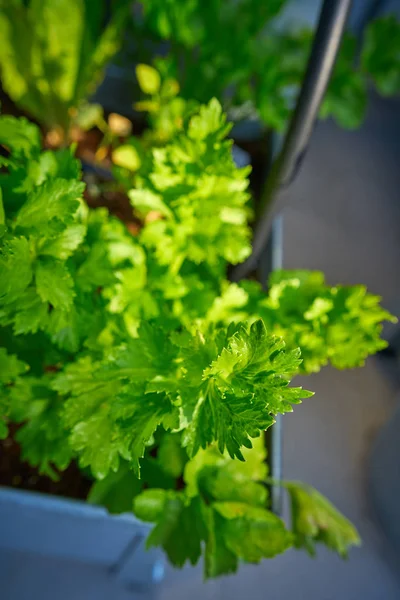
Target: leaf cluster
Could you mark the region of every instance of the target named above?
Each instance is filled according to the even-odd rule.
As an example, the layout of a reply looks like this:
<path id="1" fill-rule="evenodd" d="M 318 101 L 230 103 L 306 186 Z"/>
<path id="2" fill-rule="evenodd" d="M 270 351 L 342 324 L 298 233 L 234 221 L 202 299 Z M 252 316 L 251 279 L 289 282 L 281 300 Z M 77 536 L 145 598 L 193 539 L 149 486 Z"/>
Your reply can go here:
<path id="1" fill-rule="evenodd" d="M 129 3 L 120 0 L 109 3 L 110 15 L 106 16 L 106 3 L 102 1 L 82 0 L 27 0 L 0 0 L 0 36 L 2 41 L 0 49 L 0 66 L 3 89 L 17 105 L 47 128 L 61 128 L 64 132 L 68 130 L 70 119 L 82 101 L 87 99 L 101 81 L 105 66 L 121 47 L 121 36 L 129 15 Z"/>
<path id="2" fill-rule="evenodd" d="M 346 286 L 338 285 L 331 287 L 326 284 L 322 273 L 299 270 L 278 270 L 270 276 L 267 293 L 257 282 L 249 281 L 238 284 L 226 284 L 222 293 L 213 303 L 206 318 L 209 322 L 226 323 L 242 319 L 262 318 L 268 330 L 283 338 L 289 348 L 301 347 L 302 360 L 300 371 L 305 374 L 316 372 L 329 363 L 336 368 L 341 369 L 353 368 L 363 366 L 367 357 L 385 348 L 388 344 L 381 336 L 383 321 L 396 322 L 398 320 L 380 305 L 381 297 L 368 293 L 364 285 Z"/>
<path id="3" fill-rule="evenodd" d="M 359 539 L 350 525 L 316 493 L 288 486 L 295 508 L 291 531 L 269 510 L 265 483 L 266 471 L 262 435 L 278 414 L 286 413 L 312 393 L 289 384 L 302 365 L 299 345 L 304 348 L 307 371 L 327 361 L 326 345 L 332 363 L 348 367 L 379 347 L 379 321 L 390 316 L 378 306 L 377 299 L 355 289 L 328 288 L 319 274 L 283 273 L 274 275 L 268 296 L 252 282 L 231 285 L 223 278 L 228 262 L 239 262 L 249 253 L 247 170 L 235 169 L 226 135 L 228 128 L 219 103 L 214 100 L 190 112 L 168 142 L 146 153 L 130 194 L 133 208 L 145 220 L 139 236 L 133 237 L 124 225 L 102 209 L 89 211 L 84 203 L 79 165 L 71 150 L 41 151 L 38 128 L 25 120 L 0 116 L 0 142 L 2 149 L 0 232 L 0 381 L 0 436 L 7 436 L 7 422 L 16 422 L 23 457 L 42 472 L 54 478 L 74 459 L 96 481 L 89 498 L 115 512 L 133 509 L 139 517 L 155 523 L 148 545 L 162 545 L 173 564 L 195 563 L 204 551 L 207 577 L 235 571 L 239 561 L 256 562 L 276 555 L 294 544 L 311 550 L 318 541 L 342 553 Z M 328 318 L 328 333 L 322 332 Z"/>
<path id="4" fill-rule="evenodd" d="M 164 77 L 177 79 L 181 87 L 181 93 L 184 98 L 206 102 L 214 95 L 221 99 L 234 120 L 260 118 L 266 127 L 281 131 L 285 128 L 303 78 L 314 35 L 314 30 L 282 25 L 279 19 L 289 0 L 262 3 L 258 0 L 241 0 L 231 5 L 217 0 L 205 4 L 198 0 L 186 2 L 184 8 L 181 2 L 162 2 L 158 0 L 142 0 L 143 16 L 134 23 L 135 37 L 142 42 L 139 48 L 141 61 L 151 62 L 161 44 L 164 50 L 154 63 Z M 345 34 L 339 54 L 320 113 L 321 118 L 333 117 L 342 127 L 353 129 L 360 125 L 366 112 L 368 85 L 372 82 L 383 95 L 393 95 L 399 92 L 400 62 L 398 48 L 400 25 L 395 16 L 377 18 L 367 26 L 361 50 L 355 36 L 350 33 Z M 152 40 L 151 53 L 147 52 L 148 40 Z"/>

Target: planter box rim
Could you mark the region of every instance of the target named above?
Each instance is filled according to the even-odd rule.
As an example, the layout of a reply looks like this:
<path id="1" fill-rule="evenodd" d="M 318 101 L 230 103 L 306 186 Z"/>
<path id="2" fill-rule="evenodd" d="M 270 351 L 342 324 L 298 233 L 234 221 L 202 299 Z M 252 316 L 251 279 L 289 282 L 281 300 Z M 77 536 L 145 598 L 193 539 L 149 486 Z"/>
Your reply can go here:
<path id="1" fill-rule="evenodd" d="M 67 513 L 74 516 L 83 516 L 98 519 L 102 517 L 111 518 L 120 521 L 125 521 L 138 525 L 145 531 L 149 530 L 149 525 L 138 519 L 131 513 L 114 514 L 109 512 L 105 507 L 87 502 L 88 501 L 73 498 L 63 497 L 36 491 L 26 490 L 0 486 L 0 504 L 6 502 L 29 507 L 33 506 L 45 511 L 51 510 L 52 512 Z"/>

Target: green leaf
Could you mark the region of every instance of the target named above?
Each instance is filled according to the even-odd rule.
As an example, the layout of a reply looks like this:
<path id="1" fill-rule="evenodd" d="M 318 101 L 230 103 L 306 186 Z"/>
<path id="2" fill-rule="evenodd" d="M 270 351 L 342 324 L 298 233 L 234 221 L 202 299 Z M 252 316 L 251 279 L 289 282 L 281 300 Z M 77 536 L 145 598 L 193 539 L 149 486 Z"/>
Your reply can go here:
<path id="1" fill-rule="evenodd" d="M 41 3 L 34 0 L 27 6 L 13 1 L 7 4 L 7 10 L 2 11 L 0 27 L 3 31 L 5 45 L 0 59 L 5 71 L 5 87 L 12 98 L 29 112 L 48 124 L 64 126 L 68 118 L 68 103 L 72 98 L 74 81 L 78 64 L 79 47 L 83 31 L 83 4 L 79 2 L 68 2 L 61 0 L 55 5 L 47 0 Z M 67 54 L 64 50 L 66 45 L 71 49 Z"/>
<path id="2" fill-rule="evenodd" d="M 144 101 L 135 102 L 133 106 L 136 111 L 141 112 L 150 112 L 148 113 L 156 112 L 160 109 L 160 105 L 158 101 L 148 100 L 142 100 Z"/>
<path id="3" fill-rule="evenodd" d="M 247 527 L 257 537 L 256 530 L 270 525 L 260 525 L 252 521 L 259 519 L 270 521 L 270 513 L 266 510 L 267 502 L 267 490 L 261 482 L 266 476 L 265 452 L 264 441 L 260 438 L 254 440 L 255 448 L 243 450 L 247 462 L 240 462 L 230 459 L 227 454 L 221 455 L 215 446 L 199 452 L 196 457 L 188 462 L 185 468 L 184 478 L 187 485 L 186 491 L 189 496 L 200 495 L 210 508 L 206 517 L 208 531 L 205 552 L 205 570 L 206 578 L 237 571 L 238 557 L 244 557 L 243 553 L 230 543 L 231 529 L 231 524 L 226 522 L 233 516 L 242 519 L 242 515 L 238 510 L 238 505 L 246 515 L 247 525 L 235 523 L 234 528 Z M 269 538 L 265 537 L 266 546 L 258 559 L 278 551 L 278 538 L 285 544 L 290 544 L 290 535 L 285 530 L 282 523 L 273 521 L 273 525 L 277 527 L 276 535 L 272 535 L 270 546 Z M 256 560 L 247 549 L 245 560 Z M 260 512 L 252 513 L 252 508 L 258 508 Z M 256 541 L 255 546 L 260 543 Z"/>
<path id="4" fill-rule="evenodd" d="M 40 132 L 38 127 L 34 124 L 23 118 L 18 118 L 7 115 L 0 115 L 0 145 L 4 146 L 14 154 L 29 157 L 35 156 L 40 151 Z"/>
<path id="5" fill-rule="evenodd" d="M 30 283 L 33 277 L 32 266 L 32 259 L 29 244 L 27 238 L 21 237 L 9 240 L 11 241 L 6 240 L 0 248 L 0 266 L 1 280 L 0 301 L 3 303 L 9 303 L 17 299 L 26 289 Z"/>
<path id="6" fill-rule="evenodd" d="M 167 433 L 163 435 L 158 448 L 157 461 L 165 473 L 175 478 L 181 477 L 185 465 L 188 459 L 185 451 L 181 445 L 181 439 L 179 435 Z"/>
<path id="7" fill-rule="evenodd" d="M 197 477 L 201 492 L 210 498 L 219 502 L 236 502 L 243 503 L 264 508 L 267 504 L 267 492 L 265 486 L 252 480 L 248 475 L 241 472 L 237 467 L 237 463 L 231 459 L 214 466 L 204 467 L 200 472 Z"/>
<path id="8" fill-rule="evenodd" d="M 82 224 L 75 224 L 68 227 L 56 237 L 45 240 L 44 244 L 41 246 L 38 253 L 41 255 L 47 255 L 61 260 L 65 260 L 71 256 L 82 243 L 86 234 L 86 225 Z"/>
<path id="9" fill-rule="evenodd" d="M 108 365 L 105 366 L 105 373 L 109 372 L 121 378 L 125 377 L 133 379 L 138 383 L 149 383 L 155 378 L 161 378 L 164 373 L 169 373 L 177 354 L 177 349 L 171 342 L 168 336 L 162 329 L 143 322 L 138 332 L 138 337 L 127 341 L 125 345 L 115 350 L 114 354 Z M 158 391 L 162 391 L 159 387 Z"/>
<path id="10" fill-rule="evenodd" d="M 131 195 L 133 204 L 143 215 L 153 210 L 162 213 L 157 221 L 147 220 L 137 238 L 103 208 L 88 214 L 81 200 L 82 189 L 76 160 L 69 150 L 24 156 L 25 150 L 12 151 L 0 176 L 4 199 L 7 229 L 1 239 L 1 333 L 5 350 L 0 353 L 4 376 L 0 414 L 0 434 L 5 436 L 8 419 L 19 424 L 18 435 L 24 458 L 53 478 L 74 459 L 97 479 L 90 498 L 116 512 L 130 510 L 133 501 L 137 516 L 155 523 L 148 544 L 163 546 L 174 564 L 195 563 L 204 551 L 206 577 L 236 571 L 239 561 L 255 562 L 284 551 L 292 542 L 314 548 L 315 541 L 323 541 L 343 554 L 352 537 L 350 530 L 322 500 L 309 491 L 295 492 L 297 505 L 292 534 L 268 509 L 263 431 L 273 423 L 277 414 L 285 413 L 311 393 L 290 385 L 290 378 L 303 368 L 307 372 L 329 362 L 341 368 L 360 364 L 369 353 L 385 345 L 380 338 L 381 320 L 392 318 L 363 287 L 327 287 L 321 274 L 302 271 L 274 273 L 267 293 L 254 282 L 230 284 L 224 280 L 228 261 L 238 261 L 250 251 L 248 169 L 236 170 L 231 153 L 231 143 L 223 139 L 228 126 L 218 103 L 213 101 L 201 110 L 183 102 L 171 110 L 175 117 L 170 140 L 146 154 Z M 95 22 L 101 21 L 101 9 L 91 7 Z M 25 375 L 23 361 L 29 365 L 31 375 Z"/>
<path id="11" fill-rule="evenodd" d="M 357 39 L 347 34 L 342 41 L 339 53 L 320 112 L 320 118 L 327 118 L 331 116 L 343 127 L 349 129 L 354 129 L 360 126 L 365 117 L 367 102 L 367 83 L 363 74 L 356 70 L 354 64 L 357 51 Z"/>
<path id="12" fill-rule="evenodd" d="M 144 490 L 134 501 L 134 510 L 137 517 L 146 522 L 153 522 L 158 520 L 163 514 L 165 506 L 166 500 L 171 494 L 163 489 L 152 489 L 150 490 Z"/>
<path id="13" fill-rule="evenodd" d="M 0 231 L 4 231 L 5 221 L 5 214 L 2 196 L 2 192 L 0 187 Z M 0 232 L 0 237 L 1 237 L 2 234 Z"/>
<path id="14" fill-rule="evenodd" d="M 316 543 L 322 543 L 332 550 L 336 551 L 341 557 L 346 557 L 350 546 L 359 546 L 361 542 L 355 527 L 322 495 L 310 486 L 295 482 L 289 482 L 284 484 L 289 493 L 291 503 L 292 527 L 296 547 L 306 549 L 310 555 L 315 555 L 315 547 Z"/>
<path id="15" fill-rule="evenodd" d="M 90 467 L 93 474 L 97 479 L 103 479 L 112 471 L 118 471 L 120 464 L 120 458 L 130 461 L 129 440 L 124 437 L 110 414 L 110 407 L 107 401 L 115 395 L 118 388 L 114 383 L 106 384 L 88 387 L 86 392 L 66 402 L 66 415 L 65 420 L 66 424 L 71 431 L 70 438 L 70 444 L 79 457 L 79 461 L 82 468 Z M 86 400 L 86 406 L 80 406 Z"/>
<path id="16" fill-rule="evenodd" d="M 162 394 L 147 394 L 144 398 L 141 396 L 132 396 L 127 392 L 119 396 L 113 411 L 120 429 L 120 435 L 123 435 L 127 441 L 131 463 L 133 469 L 138 476 L 140 472 L 139 459 L 144 456 L 145 449 L 151 440 L 154 433 L 159 425 L 163 425 L 165 429 L 175 429 L 178 425 L 178 413 L 168 398 Z"/>
<path id="17" fill-rule="evenodd" d="M 36 62 L 36 77 L 40 74 L 42 66 L 34 43 L 35 33 L 30 14 L 22 4 L 14 0 L 10 2 L 3 2 L 0 17 L 0 29 L 2 41 L 0 56 L 0 62 L 2 70 L 2 83 L 9 96 L 16 102 L 21 102 L 22 106 L 32 114 L 39 105 L 40 94 L 33 87 L 28 94 L 28 87 L 33 75 L 34 66 Z M 33 60 L 33 50 L 35 55 L 35 60 Z"/>
<path id="18" fill-rule="evenodd" d="M 14 331 L 15 335 L 19 335 L 29 333 L 35 333 L 39 330 L 45 328 L 48 323 L 49 314 L 48 311 L 49 308 L 47 302 L 42 302 L 35 289 L 30 288 L 20 295 L 16 308 L 17 310 L 14 320 Z"/>
<path id="19" fill-rule="evenodd" d="M 301 361 L 299 350 L 286 351 L 284 341 L 268 334 L 265 326 L 262 320 L 258 320 L 249 327 L 241 324 L 234 328 L 234 332 L 230 339 L 228 348 L 224 348 L 219 356 L 207 371 L 206 375 L 219 377 L 219 385 L 223 387 L 225 383 L 254 378 L 255 381 L 278 373 L 278 385 L 282 383 L 282 376 L 289 376 L 297 371 Z"/>
<path id="20" fill-rule="evenodd" d="M 158 426 L 162 424 L 165 429 L 175 429 L 178 425 L 178 411 L 165 394 L 145 394 L 145 383 L 152 369 L 144 366 L 147 356 L 142 356 L 142 365 L 136 365 L 130 361 L 150 351 L 150 338 L 141 344 L 137 340 L 137 355 L 129 354 L 125 347 L 108 363 L 94 365 L 90 360 L 84 360 L 72 365 L 56 378 L 53 385 L 56 390 L 68 396 L 65 405 L 65 422 L 71 430 L 71 445 L 79 455 L 82 467 L 90 466 L 96 478 L 103 479 L 109 472 L 118 470 L 121 457 L 129 462 L 136 475 L 140 472 L 139 459 L 143 457 L 145 450 Z"/>
<path id="21" fill-rule="evenodd" d="M 90 467 L 95 477 L 99 479 L 104 479 L 110 471 L 118 471 L 120 463 L 120 457 L 130 460 L 129 445 L 129 440 L 122 436 L 115 421 L 110 414 L 112 401 L 121 390 L 123 384 L 118 380 L 103 380 L 98 373 L 98 366 L 88 357 L 70 365 L 54 379 L 52 386 L 59 394 L 68 396 L 65 401 L 65 409 L 63 419 L 66 426 L 71 431 L 70 440 L 71 445 L 79 455 L 81 467 Z"/>
<path id="22" fill-rule="evenodd" d="M 223 521 L 220 525 L 227 548 L 239 558 L 252 563 L 257 563 L 263 558 L 271 558 L 287 550 L 292 544 L 292 536 L 286 529 L 282 520 L 272 513 L 264 509 L 253 507 L 242 503 L 226 502 L 218 502 L 213 505 L 214 510 L 223 517 Z"/>
<path id="23" fill-rule="evenodd" d="M 107 26 L 104 4 L 83 0 L 59 0 L 55 3 L 50 0 L 32 0 L 27 3 L 12 0 L 3 3 L 0 18 L 0 35 L 2 42 L 0 53 L 3 87 L 16 104 L 31 115 L 47 128 L 61 128 L 65 131 L 69 127 L 71 115 L 84 99 L 93 93 L 100 82 L 105 65 L 119 49 L 123 40 L 123 29 L 130 13 L 127 2 L 113 2 L 108 11 Z"/>
<path id="24" fill-rule="evenodd" d="M 207 321 L 215 323 L 229 323 L 242 320 L 247 317 L 247 311 L 240 313 L 240 307 L 246 307 L 249 298 L 245 290 L 237 284 L 224 282 L 223 281 L 221 294 L 216 297 L 212 305 L 209 309 L 206 317 Z"/>
<path id="25" fill-rule="evenodd" d="M 15 379 L 21 374 L 25 372 L 29 369 L 28 365 L 22 361 L 19 360 L 16 355 L 12 355 L 8 354 L 6 348 L 0 348 L 0 384 L 7 384 L 11 382 Z"/>
<path id="26" fill-rule="evenodd" d="M 253 448 L 243 448 L 244 462 L 232 460 L 227 453 L 221 454 L 215 443 L 204 450 L 200 450 L 195 456 L 186 463 L 184 471 L 184 478 L 187 494 L 192 497 L 201 493 L 210 499 L 217 500 L 247 501 L 251 498 L 250 503 L 257 505 L 266 505 L 267 501 L 266 490 L 262 483 L 266 478 L 268 470 L 266 462 L 266 450 L 263 436 L 252 440 Z"/>
<path id="27" fill-rule="evenodd" d="M 222 107 L 216 98 L 212 98 L 208 104 L 208 105 L 200 107 L 199 114 L 192 117 L 189 123 L 188 132 L 188 137 L 197 140 L 204 140 L 211 134 L 215 134 L 219 140 L 225 137 L 231 128 L 231 125 L 226 124 L 226 118 L 222 111 Z"/>
<path id="28" fill-rule="evenodd" d="M 0 347 L 0 440 L 8 437 L 8 430 L 7 423 L 10 410 L 9 388 L 8 386 L 15 383 L 19 376 L 26 372 L 30 368 L 27 364 L 17 358 L 16 354 L 9 354 L 5 348 Z"/>
<path id="29" fill-rule="evenodd" d="M 74 124 L 84 131 L 88 131 L 93 128 L 100 125 L 104 118 L 104 111 L 103 107 L 99 104 L 93 103 L 85 103 L 79 107 L 78 112 L 74 119 Z"/>
<path id="30" fill-rule="evenodd" d="M 39 158 L 39 172 L 35 183 L 35 187 L 48 179 L 56 179 L 58 178 L 72 180 L 76 180 L 81 178 L 81 161 L 74 156 L 75 146 L 70 146 L 69 148 L 65 148 L 54 151 L 46 151 L 41 154 Z"/>
<path id="31" fill-rule="evenodd" d="M 201 556 L 202 541 L 204 541 L 204 562 L 205 576 L 209 577 L 236 572 L 239 560 L 258 562 L 263 558 L 269 558 L 287 549 L 292 544 L 292 536 L 280 519 L 265 509 L 266 495 L 264 486 L 252 480 L 253 473 L 251 467 L 245 475 L 243 465 L 219 453 L 216 448 L 211 447 L 186 464 L 184 481 L 190 484 L 184 491 L 153 489 L 145 490 L 134 499 L 134 513 L 142 520 L 154 522 L 155 526 L 148 539 L 148 546 L 161 545 L 166 551 L 171 562 L 180 567 L 188 560 L 195 564 Z M 248 455 L 254 452 L 260 460 L 258 450 L 250 450 Z"/>
<path id="32" fill-rule="evenodd" d="M 84 2 L 70 2 L 66 0 L 58 0 L 56 5 L 50 0 L 44 0 L 39 3 L 33 2 L 31 10 L 34 22 L 40 18 L 40 23 L 36 25 L 39 36 L 46 43 L 46 49 L 43 59 L 43 66 L 48 77 L 53 75 L 51 83 L 53 93 L 58 102 L 68 104 L 74 98 L 74 86 L 79 67 L 79 53 L 81 41 L 85 31 L 84 16 Z M 51 37 L 47 32 L 50 27 L 54 33 Z M 65 47 L 69 47 L 70 51 L 66 54 Z M 58 124 L 65 125 L 61 120 Z"/>
<path id="33" fill-rule="evenodd" d="M 116 149 L 112 151 L 112 160 L 115 165 L 122 167 L 131 171 L 136 171 L 140 168 L 141 164 L 141 160 L 139 155 L 136 149 L 132 145 L 127 144 L 116 147 Z"/>
<path id="34" fill-rule="evenodd" d="M 388 15 L 374 20 L 367 26 L 365 34 L 361 57 L 361 62 L 363 69 L 373 80 L 379 92 L 385 96 L 389 96 L 397 94 L 400 90 L 400 24 L 396 15 Z"/>
<path id="35" fill-rule="evenodd" d="M 158 93 L 160 89 L 161 83 L 161 79 L 158 71 L 154 68 L 148 65 L 143 64 L 139 64 L 136 68 L 136 75 L 139 85 L 141 89 L 145 94 L 154 95 Z"/>
<path id="36" fill-rule="evenodd" d="M 151 211 L 155 211 L 168 218 L 172 217 L 172 213 L 171 211 L 162 200 L 161 196 L 149 190 L 132 189 L 128 194 L 132 205 L 139 213 L 146 215 Z"/>
<path id="37" fill-rule="evenodd" d="M 168 269 L 173 277 L 182 276 L 183 269 L 190 275 L 202 263 L 207 271 L 211 271 L 219 278 L 226 262 L 238 263 L 250 254 L 250 231 L 247 225 L 247 219 L 249 215 L 247 185 L 248 169 L 237 169 L 233 161 L 230 142 L 223 139 L 229 128 L 218 101 L 212 101 L 204 107 L 175 107 L 178 113 L 168 114 L 158 123 L 160 136 L 171 141 L 166 146 L 152 149 L 152 161 L 147 161 L 138 178 L 138 189 L 131 190 L 129 194 L 135 208 L 146 215 L 152 209 L 166 218 L 148 221 L 142 229 L 140 240 L 156 264 Z M 183 296 L 190 294 L 193 284 L 188 282 Z M 164 125 L 176 122 L 171 129 Z"/>
<path id="38" fill-rule="evenodd" d="M 157 451 L 157 441 L 161 432 L 164 435 L 176 435 L 169 432 L 164 432 L 163 428 L 158 428 L 150 440 L 146 449 L 144 458 L 140 462 L 140 478 L 144 488 L 158 488 L 168 490 L 176 490 L 177 482 L 176 478 L 166 472 L 160 460 L 156 457 L 151 456 L 152 451 L 154 455 Z"/>
<path id="39" fill-rule="evenodd" d="M 74 282 L 68 270 L 64 264 L 56 259 L 48 258 L 44 258 L 37 261 L 35 277 L 37 293 L 38 293 L 43 302 L 49 302 L 55 308 L 61 308 L 65 310 L 69 309 L 72 305 L 75 294 L 74 287 Z"/>
<path id="40" fill-rule="evenodd" d="M 386 346 L 386 342 L 381 339 L 382 321 L 387 320 L 395 323 L 397 319 L 380 306 L 380 297 L 369 294 L 364 286 L 340 286 L 330 287 L 326 285 L 322 273 L 306 271 L 278 271 L 271 277 L 268 297 L 260 298 L 257 309 L 269 328 L 285 339 L 289 347 L 300 346 L 303 360 L 301 368 L 306 373 L 317 371 L 330 361 L 336 368 L 353 368 L 363 364 L 367 356 L 376 352 Z"/>
<path id="41" fill-rule="evenodd" d="M 196 564 L 201 554 L 201 544 L 206 534 L 203 515 L 203 508 L 199 499 L 195 498 L 188 504 L 182 493 L 162 490 L 146 490 L 134 499 L 134 511 L 137 517 L 144 520 L 158 522 L 150 534 L 147 541 L 147 547 L 162 546 L 173 564 L 177 566 L 183 566 L 187 560 L 192 564 Z"/>
<path id="42" fill-rule="evenodd" d="M 235 573 L 238 568 L 238 559 L 235 553 L 228 548 L 224 537 L 223 528 L 223 519 L 214 509 L 207 511 L 207 527 L 208 533 L 205 548 L 204 569 L 205 577 L 210 578 Z"/>
<path id="43" fill-rule="evenodd" d="M 5 415 L 1 415 L 0 418 L 0 440 L 5 439 L 7 438 L 8 434 L 8 429 L 7 425 L 5 421 Z"/>
<path id="44" fill-rule="evenodd" d="M 90 489 L 87 499 L 89 503 L 101 505 L 105 506 L 110 513 L 114 514 L 127 513 L 132 511 L 133 503 L 134 499 L 141 490 L 143 485 L 141 481 L 137 478 L 127 463 L 122 463 L 116 473 L 111 472 L 103 479 L 95 482 Z"/>
<path id="45" fill-rule="evenodd" d="M 231 457 L 243 458 L 241 447 L 251 448 L 251 438 L 259 437 L 260 433 L 274 423 L 274 415 L 292 410 L 292 403 L 299 403 L 302 399 L 313 394 L 299 388 L 288 388 L 289 377 L 296 372 L 300 363 L 300 354 L 298 350 L 287 352 L 283 341 L 267 334 L 264 323 L 260 320 L 251 325 L 250 330 L 245 324 L 239 324 L 216 359 L 203 372 L 202 378 L 203 384 L 197 379 L 192 382 L 201 385 L 188 426 L 184 433 L 183 442 L 188 447 L 189 455 L 194 456 L 200 447 L 204 448 L 216 440 L 221 453 L 226 448 Z"/>
<path id="46" fill-rule="evenodd" d="M 63 404 L 50 388 L 48 378 L 44 376 L 40 379 L 31 377 L 23 377 L 10 388 L 10 407 L 11 419 L 22 424 L 16 435 L 16 440 L 21 444 L 22 450 L 21 459 L 38 468 L 39 473 L 46 475 L 55 480 L 59 478 L 58 472 L 66 469 L 73 457 L 73 452 L 69 443 L 68 434 L 62 419 Z"/>
<path id="47" fill-rule="evenodd" d="M 177 96 L 179 94 L 180 88 L 178 81 L 174 79 L 170 78 L 167 79 L 163 81 L 160 93 L 162 97 L 168 98 Z"/>
<path id="48" fill-rule="evenodd" d="M 80 205 L 79 200 L 81 198 L 84 188 L 84 184 L 75 180 L 54 179 L 45 183 L 32 193 L 27 201 L 20 210 L 17 215 L 15 226 L 28 231 L 35 229 L 40 232 L 42 236 L 57 233 L 63 230 L 66 225 L 73 222 L 74 216 Z"/>

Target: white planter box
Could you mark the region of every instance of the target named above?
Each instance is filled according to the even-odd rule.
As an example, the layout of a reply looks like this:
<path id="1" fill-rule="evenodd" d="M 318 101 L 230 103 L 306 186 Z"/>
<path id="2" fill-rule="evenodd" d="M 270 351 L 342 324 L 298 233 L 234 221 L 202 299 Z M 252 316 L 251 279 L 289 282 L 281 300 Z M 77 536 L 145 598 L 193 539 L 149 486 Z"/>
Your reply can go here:
<path id="1" fill-rule="evenodd" d="M 150 527 L 129 514 L 111 515 L 104 508 L 77 501 L 36 493 L 0 488 L 0 549 L 27 553 L 33 555 L 50 556 L 103 567 L 124 586 L 134 591 L 146 591 L 163 578 L 164 565 L 161 552 L 144 550 L 144 542 Z"/>

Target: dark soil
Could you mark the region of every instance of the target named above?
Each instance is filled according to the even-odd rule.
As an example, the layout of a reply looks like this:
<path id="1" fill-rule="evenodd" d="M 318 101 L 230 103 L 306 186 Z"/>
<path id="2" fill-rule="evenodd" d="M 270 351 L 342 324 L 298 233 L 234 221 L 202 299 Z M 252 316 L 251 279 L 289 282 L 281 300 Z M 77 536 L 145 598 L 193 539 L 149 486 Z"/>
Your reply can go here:
<path id="1" fill-rule="evenodd" d="M 10 427 L 10 436 L 4 440 L 0 440 L 0 485 L 21 489 L 78 499 L 86 499 L 91 486 L 92 482 L 89 478 L 85 477 L 74 462 L 62 473 L 57 481 L 38 473 L 38 470 L 21 459 L 20 452 L 20 447 L 13 437 L 17 429 L 15 425 Z"/>
<path id="2" fill-rule="evenodd" d="M 106 207 L 110 213 L 125 223 L 131 234 L 137 235 L 140 229 L 141 224 L 140 220 L 135 217 L 132 210 L 128 196 L 124 192 L 117 189 L 106 190 L 101 187 L 105 183 L 103 178 L 94 172 L 85 172 L 83 178 L 86 184 L 86 188 L 84 195 L 86 202 L 90 208 Z"/>

